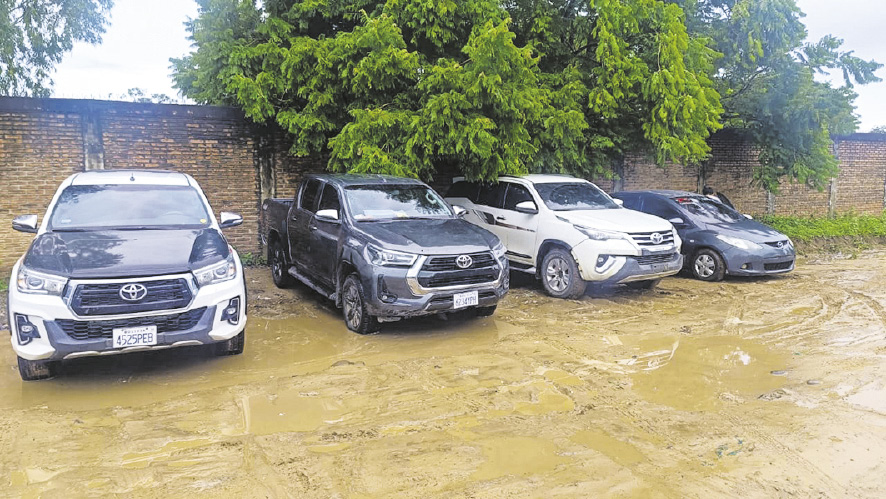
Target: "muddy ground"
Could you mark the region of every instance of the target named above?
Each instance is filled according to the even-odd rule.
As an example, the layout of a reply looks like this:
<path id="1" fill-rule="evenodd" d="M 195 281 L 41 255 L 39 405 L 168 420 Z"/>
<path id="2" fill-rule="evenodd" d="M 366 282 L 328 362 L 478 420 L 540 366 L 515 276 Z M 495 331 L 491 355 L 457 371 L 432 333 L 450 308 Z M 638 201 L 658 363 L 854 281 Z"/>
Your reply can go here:
<path id="1" fill-rule="evenodd" d="M 362 337 L 346 331 L 338 312 L 304 288 L 274 290 L 266 268 L 248 270 L 251 306 L 245 354 L 230 358 L 215 358 L 200 348 L 69 362 L 56 380 L 25 384 L 19 380 L 12 351 L 5 339 L 0 347 L 0 495 L 54 497 L 122 495 L 136 497 L 714 497 L 882 497 L 886 492 L 886 252 L 867 252 L 854 259 L 808 258 L 795 273 L 779 278 L 704 283 L 684 278 L 665 279 L 654 292 L 594 293 L 577 302 L 545 297 L 531 281 L 520 281 L 493 318 L 408 321 L 391 325 L 378 335 Z"/>

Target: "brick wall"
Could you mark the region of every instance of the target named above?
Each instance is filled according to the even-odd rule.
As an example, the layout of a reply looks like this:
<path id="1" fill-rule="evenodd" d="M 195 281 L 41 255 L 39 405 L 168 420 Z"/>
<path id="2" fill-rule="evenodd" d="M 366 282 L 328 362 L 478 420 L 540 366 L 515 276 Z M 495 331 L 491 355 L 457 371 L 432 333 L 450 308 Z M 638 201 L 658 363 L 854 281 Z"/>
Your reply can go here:
<path id="1" fill-rule="evenodd" d="M 246 222 L 240 227 L 227 230 L 226 235 L 241 253 L 260 254 L 258 222 L 261 201 L 269 197 L 292 197 L 303 173 L 323 170 L 326 161 L 289 156 L 289 140 L 278 128 L 252 125 L 236 109 L 199 106 L 162 105 L 63 99 L 29 99 L 0 97 L 0 271 L 6 273 L 34 237 L 11 231 L 11 219 L 18 214 L 36 213 L 42 216 L 59 183 L 73 173 L 90 169 L 132 168 L 171 169 L 190 174 L 201 184 L 217 214 L 221 210 L 241 212 Z M 862 134 L 835 138 L 835 148 L 842 170 L 829 189 L 822 192 L 799 185 L 785 184 L 776 197 L 753 185 L 751 175 L 758 153 L 734 134 L 720 133 L 711 139 L 713 157 L 703 168 L 674 165 L 660 169 L 641 155 L 630 155 L 619 169 L 620 179 L 597 179 L 598 185 L 607 190 L 674 189 L 694 191 L 706 184 L 727 195 L 745 213 L 809 214 L 822 215 L 833 212 L 881 213 L 886 207 L 886 135 Z M 432 186 L 445 191 L 453 172 L 439 172 Z"/>

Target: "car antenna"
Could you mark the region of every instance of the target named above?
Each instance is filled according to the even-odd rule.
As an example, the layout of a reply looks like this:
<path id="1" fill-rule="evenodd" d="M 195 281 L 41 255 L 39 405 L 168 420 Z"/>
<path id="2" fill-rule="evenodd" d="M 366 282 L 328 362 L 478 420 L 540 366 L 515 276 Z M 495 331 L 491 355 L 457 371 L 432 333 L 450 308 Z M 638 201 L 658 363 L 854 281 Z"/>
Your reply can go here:
<path id="1" fill-rule="evenodd" d="M 131 176 L 129 180 L 133 182 L 135 182 L 136 178 L 135 180 L 134 173 L 131 173 Z"/>

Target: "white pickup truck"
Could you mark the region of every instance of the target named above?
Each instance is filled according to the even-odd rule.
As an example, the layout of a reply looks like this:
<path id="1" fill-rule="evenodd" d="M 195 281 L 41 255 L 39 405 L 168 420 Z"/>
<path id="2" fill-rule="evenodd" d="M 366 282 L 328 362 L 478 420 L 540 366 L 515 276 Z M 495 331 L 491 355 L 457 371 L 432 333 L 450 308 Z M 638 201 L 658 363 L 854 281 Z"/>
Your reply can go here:
<path id="1" fill-rule="evenodd" d="M 521 177 L 500 177 L 499 183 L 481 184 L 456 178 L 446 197 L 447 201 L 466 210 L 465 219 L 493 232 L 504 242 L 512 269 L 538 275 L 546 292 L 554 297 L 575 298 L 583 296 L 588 282 L 623 284 L 642 289 L 652 288 L 661 278 L 678 273 L 682 269 L 681 241 L 671 223 L 658 217 L 626 209 L 591 182 L 564 175 L 529 175 Z"/>
<path id="2" fill-rule="evenodd" d="M 12 347 L 18 358 L 19 372 L 24 381 L 53 377 L 60 360 L 211 343 L 218 355 L 231 355 L 243 352 L 246 317 L 246 293 L 241 263 L 236 252 L 229 245 L 219 229 L 242 224 L 241 216 L 223 211 L 218 223 L 202 191 L 191 176 L 173 172 L 127 170 L 86 172 L 73 175 L 60 185 L 41 224 L 36 214 L 17 217 L 13 222 L 13 229 L 37 235 L 24 256 L 14 265 L 7 303 Z"/>

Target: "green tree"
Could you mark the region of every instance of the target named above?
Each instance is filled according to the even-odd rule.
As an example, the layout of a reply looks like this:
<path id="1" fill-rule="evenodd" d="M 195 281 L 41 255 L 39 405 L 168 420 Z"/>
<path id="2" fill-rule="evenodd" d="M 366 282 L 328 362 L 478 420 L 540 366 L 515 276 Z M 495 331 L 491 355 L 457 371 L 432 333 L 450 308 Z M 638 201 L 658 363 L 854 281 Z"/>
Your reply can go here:
<path id="1" fill-rule="evenodd" d="M 831 152 L 831 134 L 852 133 L 857 126 L 853 103 L 856 96 L 852 86 L 881 80 L 874 73 L 883 66 L 873 61 L 865 61 L 841 49 L 842 41 L 829 35 L 814 43 L 807 42 L 807 33 L 796 0 L 667 0 L 681 6 L 688 15 L 687 25 L 691 33 L 713 40 L 713 47 L 722 54 L 712 74 L 725 109 L 723 120 L 725 127 L 740 131 L 760 149 L 759 164 L 754 171 L 755 179 L 768 190 L 776 191 L 784 178 L 821 188 L 837 173 L 837 162 Z M 835 87 L 828 83 L 816 81 L 815 76 L 836 70 L 843 74 L 843 86 Z"/>
<path id="2" fill-rule="evenodd" d="M 72 48 L 75 41 L 83 41 L 94 44 L 99 43 L 107 23 L 107 16 L 113 4 L 113 0 L 0 0 L 0 95 L 47 97 L 51 85 L 50 72 Z"/>
<path id="3" fill-rule="evenodd" d="M 258 8 L 253 0 L 200 0 L 200 16 L 188 25 L 197 51 L 171 62 L 177 89 L 198 102 L 240 106 L 256 122 L 274 120 L 292 135 L 292 153 L 328 155 L 330 167 L 340 171 L 389 173 L 429 178 L 440 169 L 457 168 L 470 178 L 493 179 L 502 174 L 535 171 L 560 171 L 589 175 L 602 172 L 628 151 L 647 150 L 660 161 L 703 161 L 709 150 L 705 139 L 718 125 L 721 108 L 711 77 L 715 55 L 704 40 L 687 34 L 681 9 L 660 0 L 593 0 L 588 3 L 561 1 L 518 1 L 503 5 L 497 0 L 288 0 L 267 0 Z"/>
<path id="4" fill-rule="evenodd" d="M 882 134 L 886 134 L 886 126 L 878 126 L 880 127 L 876 127 L 871 130 L 871 133 Z"/>

